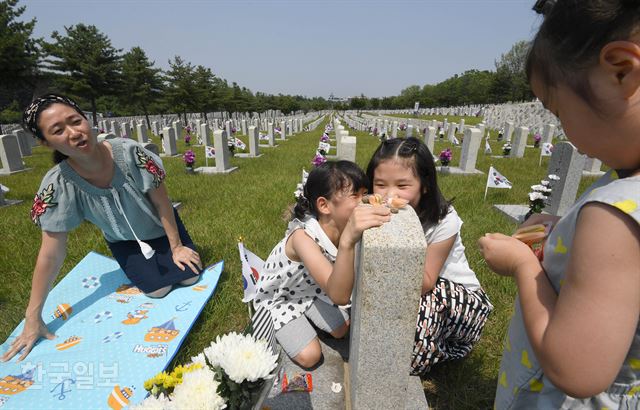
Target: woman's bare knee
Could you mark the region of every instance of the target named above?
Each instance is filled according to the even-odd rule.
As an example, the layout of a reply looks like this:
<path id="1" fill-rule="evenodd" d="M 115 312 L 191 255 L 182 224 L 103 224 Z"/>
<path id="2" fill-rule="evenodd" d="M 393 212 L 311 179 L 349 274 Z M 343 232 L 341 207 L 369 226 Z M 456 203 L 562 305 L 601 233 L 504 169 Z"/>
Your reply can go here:
<path id="1" fill-rule="evenodd" d="M 161 298 L 167 295 L 170 291 L 172 287 L 173 286 L 165 286 L 154 291 L 147 293 L 144 294 L 147 296 L 153 298 Z"/>
<path id="2" fill-rule="evenodd" d="M 314 338 L 311 342 L 300 351 L 293 359 L 299 365 L 306 368 L 310 368 L 314 366 L 320 362 L 322 356 L 322 352 L 320 344 L 317 338 Z"/>

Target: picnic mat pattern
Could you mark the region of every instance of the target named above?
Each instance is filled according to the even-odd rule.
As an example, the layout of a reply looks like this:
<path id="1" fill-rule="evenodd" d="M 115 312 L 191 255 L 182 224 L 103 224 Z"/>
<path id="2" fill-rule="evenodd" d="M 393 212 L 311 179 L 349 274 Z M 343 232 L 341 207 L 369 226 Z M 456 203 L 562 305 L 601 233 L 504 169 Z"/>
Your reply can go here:
<path id="1" fill-rule="evenodd" d="M 23 362 L 17 363 L 17 356 L 7 363 L 0 363 L 0 409 L 119 409 L 141 402 L 147 394 L 143 387 L 144 381 L 167 367 L 216 287 L 225 262 L 221 261 L 206 268 L 194 285 L 174 288 L 168 295 L 161 299 L 148 298 L 137 288 L 132 285 L 115 260 L 91 251 L 51 290 L 43 311 L 43 318 L 49 330 L 58 336 L 53 340 L 42 339 Z M 22 332 L 24 320 L 0 347 L 1 354 L 8 350 L 12 341 Z"/>

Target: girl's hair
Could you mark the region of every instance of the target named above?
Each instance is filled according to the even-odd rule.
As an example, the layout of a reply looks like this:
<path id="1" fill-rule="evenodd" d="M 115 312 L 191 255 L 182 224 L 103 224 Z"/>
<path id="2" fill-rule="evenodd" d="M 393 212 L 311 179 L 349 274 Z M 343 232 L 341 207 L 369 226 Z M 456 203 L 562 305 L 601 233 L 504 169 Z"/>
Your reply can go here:
<path id="1" fill-rule="evenodd" d="M 366 173 L 370 183 L 369 191 L 373 193 L 373 183 L 376 169 L 382 161 L 393 160 L 403 161 L 407 166 L 412 168 L 413 173 L 419 178 L 421 194 L 416 212 L 421 222 L 430 224 L 437 223 L 447 215 L 451 201 L 446 201 L 437 184 L 437 174 L 432 154 L 424 143 L 414 137 L 404 139 L 396 138 L 382 142 L 373 155 L 368 165 Z"/>
<path id="2" fill-rule="evenodd" d="M 23 129 L 42 141 L 46 141 L 43 133 L 38 124 L 40 114 L 49 107 L 54 104 L 63 104 L 72 108 L 84 118 L 87 119 L 84 113 L 80 108 L 77 103 L 68 97 L 54 93 L 41 96 L 32 101 L 32 103 L 23 111 L 22 124 Z M 56 150 L 53 154 L 53 159 L 56 164 L 61 162 L 68 157 Z"/>
<path id="3" fill-rule="evenodd" d="M 527 57 L 525 69 L 529 82 L 534 74 L 541 80 L 545 87 L 551 87 L 563 82 L 593 108 L 598 107 L 586 77 L 587 71 L 598 63 L 601 50 L 607 43 L 618 40 L 627 40 L 640 29 L 640 0 L 559 0 L 555 2 L 548 0 L 539 0 L 533 9 L 546 15 L 544 20 L 532 43 Z"/>
<path id="4" fill-rule="evenodd" d="M 317 167 L 310 172 L 303 190 L 303 195 L 299 197 L 293 211 L 292 218 L 303 219 L 307 213 L 318 219 L 318 214 L 316 202 L 318 198 L 323 197 L 330 201 L 334 194 L 348 190 L 352 193 L 356 192 L 363 188 L 367 189 L 368 183 L 367 178 L 363 171 L 354 163 L 349 161 L 328 161 Z"/>

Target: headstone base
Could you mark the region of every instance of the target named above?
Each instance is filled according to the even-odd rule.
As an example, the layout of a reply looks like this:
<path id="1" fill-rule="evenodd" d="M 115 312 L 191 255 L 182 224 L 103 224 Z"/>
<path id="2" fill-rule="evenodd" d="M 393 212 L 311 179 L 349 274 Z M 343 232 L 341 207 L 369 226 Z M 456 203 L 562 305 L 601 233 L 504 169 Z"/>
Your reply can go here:
<path id="1" fill-rule="evenodd" d="M 403 410 L 428 410 L 429 408 L 424 391 L 424 388 L 421 381 L 420 377 L 416 376 L 409 376 L 409 382 L 407 388 L 405 405 Z"/>
<path id="2" fill-rule="evenodd" d="M 344 381 L 344 377 L 349 348 L 348 336 L 341 340 L 332 339 L 320 333 L 319 337 L 324 358 L 324 362 L 317 368 L 311 371 L 304 370 L 291 361 L 283 351 L 283 363 L 282 367 L 288 378 L 290 378 L 297 373 L 311 373 L 313 384 L 313 392 L 299 392 L 281 393 L 281 386 L 282 380 L 278 380 L 278 385 L 270 393 L 262 405 L 273 410 L 287 410 L 291 409 L 302 410 L 333 410 L 346 408 L 346 387 Z M 333 383 L 340 383 L 342 390 L 338 393 L 334 393 L 331 389 Z"/>
<path id="3" fill-rule="evenodd" d="M 259 144 L 259 147 L 262 148 L 275 148 L 279 146 L 279 145 L 275 144 L 277 145 L 262 144 Z"/>
<path id="4" fill-rule="evenodd" d="M 322 365 L 311 371 L 303 369 L 289 359 L 286 353 L 282 352 L 282 367 L 289 378 L 297 373 L 310 373 L 313 381 L 313 391 L 309 393 L 304 392 L 281 393 L 282 380 L 278 380 L 278 385 L 270 391 L 268 396 L 262 405 L 273 410 L 287 410 L 291 409 L 302 410 L 351 410 L 351 404 L 348 396 L 349 392 L 348 380 L 349 342 L 349 334 L 342 339 L 335 339 L 318 331 L 324 359 Z M 407 398 L 405 408 L 397 410 L 428 410 L 429 406 L 419 376 L 410 376 L 406 394 Z M 331 389 L 333 383 L 340 383 L 342 390 L 338 393 L 334 393 Z"/>
<path id="5" fill-rule="evenodd" d="M 291 361 L 283 351 L 282 367 L 289 377 L 298 373 L 312 373 L 313 391 L 309 393 L 301 392 L 281 393 L 281 379 L 276 388 L 272 389 L 262 406 L 274 410 L 339 410 L 343 409 L 352 410 L 348 399 L 349 387 L 346 382 L 348 374 L 349 335 L 342 339 L 333 339 L 319 331 L 319 337 L 324 359 L 322 365 L 311 371 L 304 370 Z M 407 399 L 405 407 L 397 410 L 424 410 L 429 408 L 426 399 L 420 377 L 411 377 L 406 391 Z M 342 390 L 335 394 L 331 388 L 334 383 L 340 383 Z"/>
<path id="6" fill-rule="evenodd" d="M 582 173 L 583 177 L 600 177 L 604 175 L 605 173 L 606 172 L 600 171 L 596 172 L 584 171 Z"/>
<path id="7" fill-rule="evenodd" d="M 17 200 L 7 199 L 5 198 L 3 204 L 1 200 L 0 203 L 0 208 L 6 207 L 19 204 L 23 202 L 23 200 Z"/>
<path id="8" fill-rule="evenodd" d="M 530 209 L 528 205 L 494 205 L 494 208 L 503 213 L 507 218 L 513 222 L 520 224 L 520 223 L 524 222 L 524 216 L 528 213 Z"/>
<path id="9" fill-rule="evenodd" d="M 264 155 L 262 154 L 260 154 L 256 156 L 253 156 L 249 153 L 237 153 L 239 154 L 235 154 L 234 157 L 241 158 L 258 158 Z"/>
<path id="10" fill-rule="evenodd" d="M 195 169 L 196 174 L 197 173 L 208 174 L 228 174 L 238 169 L 238 167 L 231 167 L 223 171 L 218 171 L 216 167 L 199 167 Z"/>
<path id="11" fill-rule="evenodd" d="M 12 175 L 18 173 L 28 171 L 34 169 L 32 168 L 25 168 L 18 170 L 9 172 L 3 169 L 0 169 L 0 175 L 4 176 L 8 175 Z"/>
<path id="12" fill-rule="evenodd" d="M 481 171 L 476 169 L 472 171 L 465 171 L 458 167 L 445 167 L 439 166 L 437 167 L 436 167 L 438 172 L 445 174 L 456 175 L 466 176 L 473 175 L 484 175 L 485 173 Z"/>

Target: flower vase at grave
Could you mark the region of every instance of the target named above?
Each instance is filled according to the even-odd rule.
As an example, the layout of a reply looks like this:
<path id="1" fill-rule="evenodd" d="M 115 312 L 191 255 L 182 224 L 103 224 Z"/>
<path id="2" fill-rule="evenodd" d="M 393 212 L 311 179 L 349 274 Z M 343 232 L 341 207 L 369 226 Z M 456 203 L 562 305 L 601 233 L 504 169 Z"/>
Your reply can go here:
<path id="1" fill-rule="evenodd" d="M 445 172 L 449 170 L 449 164 L 452 159 L 452 152 L 450 148 L 448 148 L 440 152 L 439 158 L 441 165 L 441 171 Z"/>
<path id="2" fill-rule="evenodd" d="M 188 174 L 192 174 L 194 173 L 195 153 L 191 150 L 187 150 L 183 156 L 183 160 L 185 163 L 185 170 Z"/>

